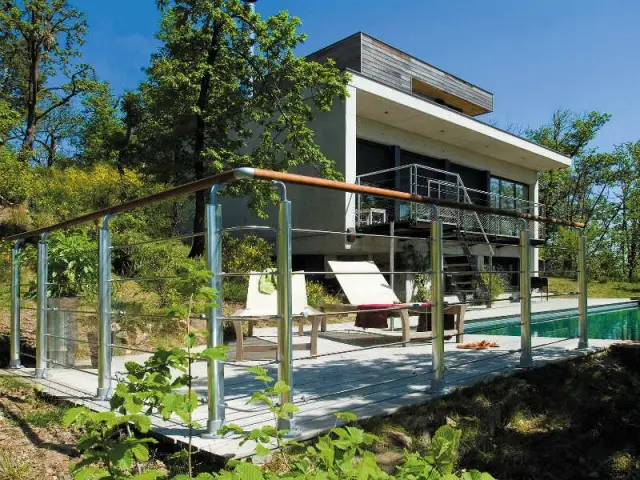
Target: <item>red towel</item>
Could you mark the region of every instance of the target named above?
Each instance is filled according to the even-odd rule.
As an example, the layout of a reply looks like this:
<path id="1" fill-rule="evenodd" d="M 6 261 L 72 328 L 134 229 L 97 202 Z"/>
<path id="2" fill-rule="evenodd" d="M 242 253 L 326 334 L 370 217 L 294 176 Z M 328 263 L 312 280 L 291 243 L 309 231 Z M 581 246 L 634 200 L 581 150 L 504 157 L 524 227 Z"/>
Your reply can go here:
<path id="1" fill-rule="evenodd" d="M 365 305 L 358 305 L 357 309 L 361 311 L 357 313 L 356 318 L 355 326 L 366 329 L 369 328 L 388 328 L 388 319 L 389 311 L 366 311 L 369 310 L 378 310 L 392 308 L 396 305 L 390 304 L 369 304 Z"/>

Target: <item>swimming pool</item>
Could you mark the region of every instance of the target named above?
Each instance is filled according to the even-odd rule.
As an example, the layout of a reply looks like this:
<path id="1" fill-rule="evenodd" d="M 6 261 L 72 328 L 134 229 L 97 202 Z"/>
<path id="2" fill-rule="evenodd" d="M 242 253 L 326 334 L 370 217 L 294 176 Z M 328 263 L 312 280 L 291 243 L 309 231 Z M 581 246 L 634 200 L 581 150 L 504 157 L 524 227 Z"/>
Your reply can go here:
<path id="1" fill-rule="evenodd" d="M 640 309 L 637 304 L 630 303 L 616 306 L 610 306 L 590 308 L 588 314 L 588 337 L 594 339 L 640 340 Z M 544 337 L 573 338 L 578 336 L 578 318 L 576 310 L 536 314 L 532 315 L 531 333 L 533 337 Z M 494 320 L 473 322 L 465 326 L 465 333 L 481 333 L 489 335 L 497 335 L 520 336 L 520 322 L 519 317 L 510 317 Z"/>

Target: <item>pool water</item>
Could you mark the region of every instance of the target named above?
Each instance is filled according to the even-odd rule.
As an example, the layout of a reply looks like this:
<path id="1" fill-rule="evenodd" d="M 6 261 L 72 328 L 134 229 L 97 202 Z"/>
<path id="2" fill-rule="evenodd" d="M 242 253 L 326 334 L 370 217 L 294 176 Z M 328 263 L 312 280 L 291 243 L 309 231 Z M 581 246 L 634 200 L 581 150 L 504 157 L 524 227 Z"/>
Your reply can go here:
<path id="1" fill-rule="evenodd" d="M 588 337 L 594 339 L 640 340 L 640 308 L 635 307 L 622 309 L 588 312 Z M 548 337 L 569 338 L 578 337 L 578 314 L 571 315 L 571 312 L 555 312 L 551 314 L 542 314 L 534 315 L 532 319 L 531 330 L 532 337 Z M 497 335 L 520 336 L 519 318 L 513 318 L 476 323 L 464 328 L 467 333 L 481 332 L 488 335 Z"/>

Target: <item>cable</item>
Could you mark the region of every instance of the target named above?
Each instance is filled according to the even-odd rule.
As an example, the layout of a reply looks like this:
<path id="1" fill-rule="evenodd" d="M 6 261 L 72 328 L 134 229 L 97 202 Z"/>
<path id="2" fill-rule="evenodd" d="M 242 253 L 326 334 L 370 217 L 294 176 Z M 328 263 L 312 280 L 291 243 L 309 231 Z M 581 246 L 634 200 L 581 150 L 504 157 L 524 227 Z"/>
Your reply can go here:
<path id="1" fill-rule="evenodd" d="M 174 240 L 181 240 L 183 239 L 200 237 L 204 236 L 204 233 L 196 233 L 194 234 L 187 234 L 173 237 L 169 237 L 158 239 L 156 239 L 128 244 L 118 245 L 110 247 L 113 250 L 120 250 L 143 245 L 173 241 Z"/>
<path id="2" fill-rule="evenodd" d="M 80 343 L 90 345 L 99 346 L 100 344 L 96 342 L 91 342 L 83 340 L 71 338 L 72 337 L 62 337 L 47 333 L 45 336 L 48 337 L 65 340 L 72 342 Z"/>

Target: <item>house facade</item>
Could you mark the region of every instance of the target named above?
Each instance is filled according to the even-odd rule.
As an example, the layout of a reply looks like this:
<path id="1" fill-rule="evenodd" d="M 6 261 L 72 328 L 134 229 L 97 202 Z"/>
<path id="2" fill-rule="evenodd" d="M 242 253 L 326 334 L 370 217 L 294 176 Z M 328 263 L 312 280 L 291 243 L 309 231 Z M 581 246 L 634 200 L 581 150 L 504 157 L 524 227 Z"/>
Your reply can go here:
<path id="1" fill-rule="evenodd" d="M 349 97 L 343 102 L 337 102 L 330 113 L 320 113 L 313 123 L 317 142 L 324 154 L 333 161 L 346 182 L 383 187 L 433 197 L 543 215 L 545 207 L 538 202 L 538 172 L 570 166 L 569 158 L 475 119 L 493 110 L 493 94 L 396 49 L 364 33 L 358 33 L 310 55 L 310 59 L 322 62 L 331 57 L 339 68 L 350 73 Z M 387 201 L 360 195 L 291 186 L 289 190 L 294 228 L 322 231 L 367 233 L 387 235 L 393 230 L 396 235 L 428 239 L 432 212 L 426 206 Z M 490 261 L 494 268 L 516 272 L 518 268 L 518 235 L 522 221 L 444 208 L 440 210 L 445 232 L 445 268 L 479 270 Z M 333 259 L 374 259 L 383 269 L 392 268 L 395 261 L 390 255 L 390 243 L 387 237 L 295 233 L 293 243 L 294 267 L 317 271 L 325 269 L 326 261 Z M 229 200 L 230 215 L 224 215 L 226 225 L 256 224 L 256 220 L 238 200 Z M 479 280 L 463 274 L 457 280 L 454 273 L 450 293 L 473 295 Z M 532 234 L 533 265 L 537 265 L 537 248 L 544 240 L 544 226 L 531 222 L 527 224 Z M 393 255 L 403 255 L 404 243 L 399 241 L 392 247 Z M 301 168 L 297 173 L 315 175 L 311 169 Z M 418 248 L 429 249 L 426 240 Z"/>

